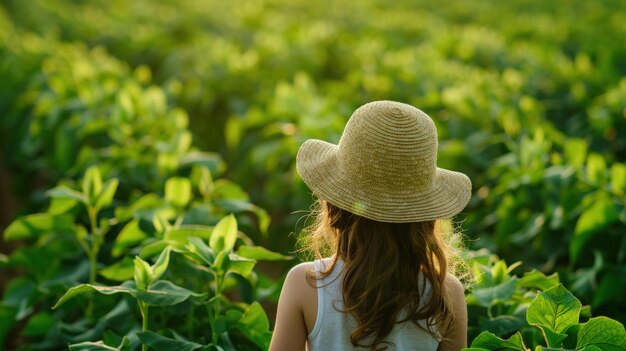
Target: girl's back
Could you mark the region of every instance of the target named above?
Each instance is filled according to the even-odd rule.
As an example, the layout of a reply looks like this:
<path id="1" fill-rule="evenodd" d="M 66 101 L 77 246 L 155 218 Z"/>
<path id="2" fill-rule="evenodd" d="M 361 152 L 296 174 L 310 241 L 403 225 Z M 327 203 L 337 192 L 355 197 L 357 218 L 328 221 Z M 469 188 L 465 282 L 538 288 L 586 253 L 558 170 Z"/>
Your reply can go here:
<path id="1" fill-rule="evenodd" d="M 329 275 L 318 280 L 316 317 L 312 329 L 307 337 L 310 351 L 325 350 L 348 350 L 353 348 L 349 336 L 357 327 L 357 322 L 348 314 L 341 312 L 344 308 L 341 284 L 342 278 L 341 271 L 343 267 L 343 261 L 338 261 Z M 427 325 L 423 319 L 420 328 L 411 321 L 396 324 L 386 339 L 390 343 L 387 350 L 408 351 L 436 351 L 439 345 L 439 341 L 426 331 Z M 325 271 L 330 263 L 330 259 L 314 261 L 314 274 Z M 430 290 L 431 284 L 426 279 L 423 291 L 421 291 L 422 296 L 426 296 Z"/>

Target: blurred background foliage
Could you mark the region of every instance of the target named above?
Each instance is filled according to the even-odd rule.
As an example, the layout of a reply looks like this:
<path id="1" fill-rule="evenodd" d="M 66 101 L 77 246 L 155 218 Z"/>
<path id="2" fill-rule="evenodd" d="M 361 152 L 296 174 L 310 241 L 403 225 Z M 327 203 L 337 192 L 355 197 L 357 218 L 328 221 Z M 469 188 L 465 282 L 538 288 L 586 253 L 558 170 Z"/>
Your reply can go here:
<path id="1" fill-rule="evenodd" d="M 626 322 L 626 172 L 626 3 L 620 0 L 590 1 L 451 1 L 333 1 L 317 2 L 277 0 L 224 2 L 189 0 L 133 1 L 4 0 L 0 6 L 0 181 L 3 228 L 18 216 L 50 210 L 46 191 L 58 185 L 76 186 L 89 166 L 97 164 L 106 178 L 120 179 L 113 206 L 129 206 L 146 194 L 162 192 L 170 177 L 188 177 L 196 190 L 202 168 L 217 180 L 202 206 L 185 207 L 187 223 L 213 225 L 226 213 L 237 212 L 241 228 L 257 243 L 283 254 L 293 250 L 302 210 L 308 210 L 313 198 L 295 172 L 294 159 L 299 145 L 309 137 L 338 142 L 343 126 L 354 109 L 366 102 L 379 99 L 397 100 L 415 105 L 433 117 L 440 133 L 439 166 L 464 172 L 472 178 L 475 192 L 469 206 L 458 219 L 472 249 L 487 249 L 510 262 L 523 261 L 520 272 L 535 268 L 545 273 L 560 272 L 560 281 L 596 313 Z M 34 274 L 20 265 L 4 242 L 0 263 L 20 274 Z M 110 250 L 123 225 L 111 223 Z M 115 260 L 105 253 L 100 261 L 111 265 Z M 87 224 L 87 218 L 78 214 L 73 220 Z M 284 272 L 288 265 L 271 269 Z"/>

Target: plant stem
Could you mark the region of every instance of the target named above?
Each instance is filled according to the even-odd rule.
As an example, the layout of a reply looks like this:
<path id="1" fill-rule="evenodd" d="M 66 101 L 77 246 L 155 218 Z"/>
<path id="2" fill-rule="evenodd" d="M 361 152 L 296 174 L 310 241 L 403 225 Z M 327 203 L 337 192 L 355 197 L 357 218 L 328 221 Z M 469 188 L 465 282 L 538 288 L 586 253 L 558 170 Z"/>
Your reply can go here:
<path id="1" fill-rule="evenodd" d="M 88 256 L 90 272 L 89 273 L 89 284 L 94 284 L 96 279 L 97 267 L 97 257 L 100 245 L 98 234 L 97 221 L 97 211 L 92 206 L 87 207 L 91 231 L 91 248 L 86 245 L 84 247 Z M 91 318 L 93 311 L 93 294 L 90 294 L 88 303 L 86 313 L 87 318 Z"/>
<path id="2" fill-rule="evenodd" d="M 149 306 L 145 303 L 141 301 L 138 301 L 139 306 L 142 317 L 142 331 L 144 332 L 148 331 L 149 313 Z M 142 343 L 142 351 L 147 351 L 147 345 L 146 345 Z"/>
<path id="3" fill-rule="evenodd" d="M 95 283 L 97 267 L 97 256 L 99 251 L 100 245 L 100 239 L 98 231 L 97 222 L 97 213 L 96 209 L 92 207 L 88 207 L 88 211 L 89 219 L 91 230 L 91 249 L 88 253 L 90 264 L 90 276 L 89 283 L 91 284 Z"/>
<path id="4" fill-rule="evenodd" d="M 87 253 L 89 261 L 90 272 L 89 279 L 89 284 L 93 284 L 95 282 L 96 270 L 97 261 L 96 263 L 96 257 L 93 251 L 88 251 Z M 94 303 L 93 298 L 93 293 L 90 293 L 88 299 L 86 310 L 86 316 L 89 320 L 93 314 Z"/>
<path id="5" fill-rule="evenodd" d="M 219 317 L 220 313 L 221 306 L 220 305 L 221 303 L 219 297 L 220 297 L 223 283 L 223 275 L 218 273 L 216 276 L 216 286 L 215 288 L 216 292 L 216 296 L 217 298 L 215 302 L 215 313 L 214 317 L 216 318 Z"/>

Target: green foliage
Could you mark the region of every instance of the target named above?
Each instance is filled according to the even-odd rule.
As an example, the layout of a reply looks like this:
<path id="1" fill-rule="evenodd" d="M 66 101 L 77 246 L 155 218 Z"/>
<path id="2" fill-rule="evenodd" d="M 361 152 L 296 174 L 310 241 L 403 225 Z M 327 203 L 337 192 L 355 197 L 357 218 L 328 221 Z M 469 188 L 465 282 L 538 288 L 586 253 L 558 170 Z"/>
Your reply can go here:
<path id="1" fill-rule="evenodd" d="M 576 346 L 575 330 L 545 329 L 549 314 L 530 323 L 525 317 L 538 290 L 547 290 L 561 283 L 582 300 L 585 319 L 592 310 L 625 321 L 626 225 L 626 139 L 624 59 L 625 16 L 620 1 L 589 2 L 489 1 L 467 4 L 459 0 L 435 4 L 425 1 L 381 5 L 377 0 L 358 1 L 339 0 L 323 6 L 316 2 L 273 0 L 233 2 L 150 0 L 123 1 L 5 0 L 0 7 L 0 147 L 3 165 L 14 177 L 10 187 L 23 202 L 22 213 L 4 230 L 3 239 L 21 244 L 11 255 L 0 255 L 0 269 L 17 269 L 24 273 L 7 284 L 0 308 L 0 341 L 18 325 L 16 340 L 36 349 L 81 348 L 137 349 L 141 344 L 154 348 L 262 349 L 267 338 L 264 321 L 256 317 L 255 300 L 274 295 L 279 285 L 254 269 L 256 260 L 282 260 L 290 258 L 255 245 L 254 241 L 281 253 L 293 249 L 293 240 L 284 240 L 299 218 L 291 213 L 309 207 L 312 198 L 294 169 L 297 147 L 308 137 L 337 142 L 347 118 L 357 106 L 374 99 L 394 99 L 414 104 L 431 115 L 439 128 L 439 165 L 468 173 L 476 190 L 462 224 L 475 249 L 486 248 L 511 262 L 522 261 L 536 269 L 514 276 L 516 268 L 488 255 L 477 257 L 473 268 L 480 281 L 469 296 L 471 337 L 488 330 L 518 347 L 517 330 L 528 345 L 540 345 L 544 333 L 551 333 L 550 342 Z M 160 290 L 170 283 L 195 294 L 208 294 L 210 315 L 202 315 L 197 301 L 188 297 L 173 308 L 152 306 L 137 297 L 158 284 Z M 70 288 L 84 284 L 86 290 L 51 312 L 50 308 Z M 96 290 L 120 285 L 135 292 L 108 295 Z M 148 320 L 152 330 L 133 334 Z M 244 303 L 224 300 L 239 295 Z"/>
<path id="2" fill-rule="evenodd" d="M 617 321 L 606 317 L 591 318 L 586 323 L 578 323 L 578 316 L 582 306 L 576 298 L 560 284 L 538 294 L 534 301 L 530 304 L 526 316 L 528 323 L 541 329 L 544 339 L 545 345 L 536 345 L 535 350 L 622 350 L 626 349 L 626 332 L 623 325 Z M 519 331 L 507 339 L 503 339 L 490 332 L 486 331 L 476 337 L 469 347 L 462 350 L 517 350 L 524 351 L 528 350 Z"/>
<path id="3" fill-rule="evenodd" d="M 22 269 L 22 275 L 9 283 L 0 306 L 0 340 L 4 340 L 14 325 L 25 324 L 10 335 L 28 341 L 26 346 L 41 349 L 60 349 L 70 344 L 70 349 L 137 349 L 142 343 L 136 332 L 140 330 L 167 335 L 183 335 L 213 349 L 264 349 L 269 341 L 269 326 L 258 314 L 266 315 L 254 301 L 259 299 L 259 281 L 263 279 L 264 289 L 276 290 L 277 283 L 268 284 L 262 274 L 254 271 L 256 260 L 282 260 L 290 258 L 258 247 L 237 228 L 266 233 L 270 218 L 263 209 L 250 203 L 248 195 L 235 183 L 219 177 L 224 165 L 216 154 L 202 152 L 193 147 L 185 112 L 171 105 L 163 89 L 149 83 L 150 68 L 140 66 L 133 71 L 101 49 L 91 50 L 76 44 L 48 45 L 40 41 L 36 50 L 44 50 L 41 73 L 32 72 L 22 94 L 2 123 L 14 126 L 22 139 L 8 148 L 14 153 L 6 160 L 24 175 L 23 182 L 45 169 L 47 206 L 40 199 L 32 202 L 38 212 L 18 217 L 3 232 L 4 241 L 22 241 L 21 246 L 2 259 L 2 267 Z M 225 327 L 212 324 L 226 314 L 239 313 L 240 317 Z M 33 163 L 12 162 L 12 157 L 31 159 Z M 19 56 L 25 53 L 12 47 L 8 53 Z M 236 254 L 240 250 L 250 258 Z"/>
<path id="4" fill-rule="evenodd" d="M 68 199 L 82 204 L 92 230 L 82 228 L 79 210 L 64 217 L 43 213 L 19 218 L 5 231 L 5 239 L 34 239 L 34 246 L 16 250 L 7 263 L 28 267 L 19 261 L 22 250 L 39 253 L 44 249 L 38 246 L 54 239 L 67 238 L 69 247 L 73 241 L 81 247 L 88 258 L 89 282 L 73 286 L 61 295 L 57 295 L 62 286 L 72 285 L 85 278 L 84 273 L 49 281 L 28 275 L 13 281 L 3 300 L 3 306 L 18 308 L 18 316 L 2 315 L 7 320 L 29 318 L 35 304 L 48 304 L 51 298 L 58 297 L 58 301 L 50 307 L 56 312 L 40 322 L 48 330 L 57 330 L 57 336 L 34 331 L 34 322 L 42 313 L 31 318 L 31 326 L 24 331 L 42 338 L 42 345 L 59 345 L 63 340 L 72 342 L 70 349 L 124 349 L 136 346 L 123 342 L 112 347 L 102 341 L 94 342 L 94 338 L 103 338 L 109 326 L 96 323 L 106 311 L 93 303 L 97 298 L 93 293 L 104 295 L 122 295 L 134 300 L 139 310 L 142 333 L 137 334 L 143 346 L 163 350 L 176 345 L 183 347 L 219 348 L 232 351 L 243 345 L 248 349 L 266 349 L 270 342 L 269 322 L 258 302 L 253 302 L 258 276 L 253 270 L 257 260 L 282 260 L 290 258 L 251 244 L 251 241 L 238 231 L 237 218 L 231 214 L 224 216 L 214 226 L 188 223 L 188 213 L 197 207 L 206 208 L 206 201 L 196 201 L 193 190 L 185 185 L 181 189 L 188 189 L 184 202 L 173 201 L 181 192 L 179 188 L 173 191 L 172 187 L 191 183 L 187 178 L 178 177 L 165 181 L 163 198 L 153 193 L 144 195 L 128 206 L 118 203 L 115 211 L 107 211 L 108 215 L 118 214 L 107 220 L 99 212 L 114 202 L 115 192 L 108 191 L 111 180 L 103 182 L 98 168 L 90 167 L 84 174 L 82 192 L 58 187 L 48 193 L 56 199 Z M 232 301 L 227 292 L 238 286 L 242 289 L 252 289 L 252 299 L 245 303 Z M 97 259 L 102 256 L 100 250 L 113 228 L 118 228 L 117 238 L 107 241 L 109 264 L 103 268 Z M 182 304 L 189 315 L 182 318 L 185 322 L 182 328 L 177 328 L 179 315 L 163 308 Z M 115 328 L 115 336 L 134 338 L 135 323 L 127 323 L 123 329 Z M 61 328 L 68 314 L 85 313 L 83 317 L 71 323 L 76 326 L 65 331 Z M 63 255 L 47 263 L 53 265 L 50 274 L 54 277 L 64 269 Z M 96 273 L 110 281 L 121 281 L 120 285 L 104 285 L 96 280 Z M 52 287 L 51 283 L 58 287 L 44 294 L 34 290 L 35 285 Z M 179 337 L 171 339 L 151 331 L 164 329 Z M 197 344 L 180 337 L 181 332 L 204 344 Z M 98 207 L 98 201 L 104 194 L 112 198 Z M 71 303 L 73 300 L 87 301 L 86 308 Z M 74 257 L 66 263 L 74 266 L 80 257 Z M 82 330 L 90 327 L 90 331 L 74 334 L 71 329 Z M 169 272 L 172 265 L 185 275 Z M 210 212 L 207 208 L 206 216 L 210 218 Z M 158 312 L 159 318 L 151 317 Z"/>
<path id="5" fill-rule="evenodd" d="M 548 277 L 535 271 L 525 274 L 520 280 L 508 273 L 516 267 L 506 267 L 505 261 L 496 261 L 490 256 L 491 267 L 480 263 L 480 259 L 474 262 L 475 273 L 480 273 L 478 285 L 468 298 L 471 317 L 472 307 L 477 303 L 484 307 L 486 305 L 477 298 L 486 285 L 499 286 L 511 281 L 522 282 L 515 293 L 500 293 L 487 304 L 489 319 L 480 316 L 479 327 L 482 332 L 473 339 L 470 347 L 463 350 L 514 350 L 525 351 L 529 349 L 542 350 L 586 350 L 594 348 L 601 350 L 626 350 L 626 331 L 623 325 L 617 321 L 606 317 L 594 317 L 583 323 L 579 323 L 582 306 L 579 300 L 560 284 L 556 276 Z M 515 313 L 494 316 L 492 312 L 494 308 L 501 312 L 503 307 L 508 309 L 515 308 Z M 536 293 L 537 288 L 544 290 Z M 493 278 L 500 275 L 499 279 Z M 536 334 L 539 329 L 541 334 Z"/>

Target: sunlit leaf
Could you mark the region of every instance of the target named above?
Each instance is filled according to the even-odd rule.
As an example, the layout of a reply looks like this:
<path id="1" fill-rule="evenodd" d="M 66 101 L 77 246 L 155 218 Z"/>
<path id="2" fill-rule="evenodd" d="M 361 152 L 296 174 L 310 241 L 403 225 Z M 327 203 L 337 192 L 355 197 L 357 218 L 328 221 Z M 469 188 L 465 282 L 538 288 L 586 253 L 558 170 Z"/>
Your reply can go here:
<path id="1" fill-rule="evenodd" d="M 170 281 L 164 280 L 159 280 L 154 283 L 146 290 L 131 290 L 130 293 L 137 299 L 146 303 L 151 306 L 170 306 L 178 304 L 190 298 L 197 300 L 200 300 L 206 297 L 206 293 L 197 293 L 176 285 Z"/>
<path id="2" fill-rule="evenodd" d="M 591 153 L 588 157 L 587 162 L 587 176 L 592 183 L 596 184 L 600 184 L 606 179 L 607 169 L 606 161 L 603 156 L 595 153 Z"/>
<path id="3" fill-rule="evenodd" d="M 172 229 L 164 235 L 164 240 L 171 240 L 183 243 L 186 243 L 190 237 L 198 237 L 207 240 L 210 238 L 213 231 L 213 227 L 196 225 L 186 225 L 178 228 L 174 228 Z"/>
<path id="4" fill-rule="evenodd" d="M 154 275 L 153 279 L 156 280 L 160 279 L 168 268 L 170 258 L 171 248 L 167 246 L 162 252 L 157 260 L 151 267 L 152 271 Z"/>
<path id="5" fill-rule="evenodd" d="M 167 202 L 181 208 L 186 206 L 191 199 L 192 194 L 191 191 L 191 182 L 186 178 L 175 177 L 168 179 L 165 185 L 165 198 Z"/>
<path id="6" fill-rule="evenodd" d="M 624 194 L 626 191 L 626 165 L 622 163 L 617 163 L 617 162 L 612 165 L 611 170 L 611 185 L 614 191 L 620 194 Z"/>
<path id="7" fill-rule="evenodd" d="M 238 248 L 236 253 L 240 256 L 255 260 L 264 261 L 290 260 L 294 257 L 291 256 L 286 256 L 279 253 L 273 252 L 263 247 L 259 246 L 251 246 L 243 245 Z"/>
<path id="8" fill-rule="evenodd" d="M 114 178 L 109 180 L 105 183 L 101 192 L 98 196 L 94 206 L 99 209 L 111 205 L 119 183 L 118 179 Z"/>
<path id="9" fill-rule="evenodd" d="M 139 290 L 146 290 L 149 285 L 154 281 L 154 273 L 150 265 L 145 261 L 138 256 L 134 260 L 134 280 Z"/>
<path id="10" fill-rule="evenodd" d="M 549 347 L 560 347 L 560 343 L 568 336 L 564 332 L 570 327 L 578 323 L 579 315 L 582 305 L 579 300 L 575 297 L 560 284 L 559 285 L 539 293 L 535 299 L 530 305 L 527 312 L 527 320 L 530 325 L 536 326 L 542 329 L 546 337 Z"/>
<path id="11" fill-rule="evenodd" d="M 626 350 L 626 332 L 624 326 L 617 321 L 606 317 L 596 317 L 591 319 L 582 325 L 577 335 L 577 349 L 590 346 L 595 346 L 605 351 L 619 351 Z"/>
<path id="12" fill-rule="evenodd" d="M 214 228 L 210 238 L 209 245 L 213 250 L 217 252 L 222 251 L 227 251 L 232 250 L 236 241 L 237 237 L 237 222 L 234 216 L 231 214 L 223 218 L 222 218 Z"/>
<path id="13" fill-rule="evenodd" d="M 99 168 L 96 166 L 90 166 L 86 171 L 83 177 L 82 184 L 82 188 L 84 196 L 86 197 L 90 205 L 94 205 L 97 198 L 102 190 L 102 177 Z"/>
<path id="14" fill-rule="evenodd" d="M 130 293 L 132 289 L 122 286 L 103 286 L 87 284 L 81 284 L 66 291 L 65 293 L 57 302 L 51 309 L 56 309 L 69 300 L 77 296 L 93 291 L 95 291 L 105 295 L 110 295 L 120 293 Z"/>
<path id="15" fill-rule="evenodd" d="M 534 269 L 530 272 L 524 273 L 523 277 L 518 280 L 517 285 L 517 289 L 528 288 L 535 288 L 541 290 L 546 290 L 550 288 L 559 284 L 559 277 L 557 273 L 547 276 L 543 273 Z"/>
<path id="16" fill-rule="evenodd" d="M 483 332 L 475 338 L 471 344 L 471 348 L 478 348 L 490 350 L 512 350 L 527 351 L 523 341 L 521 334 L 518 332 L 512 336 L 508 339 L 502 339 L 489 332 Z"/>
<path id="17" fill-rule="evenodd" d="M 247 308 L 238 323 L 240 327 L 239 328 L 246 336 L 262 349 L 264 350 L 268 348 L 271 337 L 271 333 L 269 330 L 269 321 L 265 312 L 258 302 L 254 302 Z"/>

